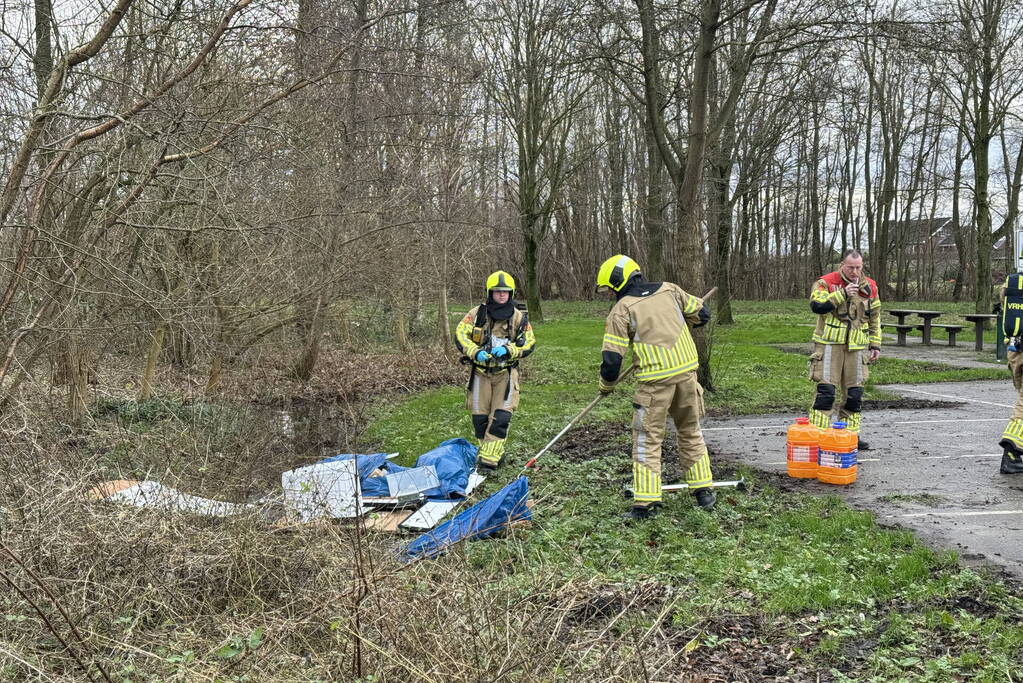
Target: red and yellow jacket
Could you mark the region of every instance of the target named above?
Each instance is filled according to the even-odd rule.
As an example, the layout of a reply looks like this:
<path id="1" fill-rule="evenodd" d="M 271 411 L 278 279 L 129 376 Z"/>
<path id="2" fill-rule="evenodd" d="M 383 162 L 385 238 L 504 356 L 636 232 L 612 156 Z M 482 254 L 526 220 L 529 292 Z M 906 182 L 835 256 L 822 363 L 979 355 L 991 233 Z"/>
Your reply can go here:
<path id="1" fill-rule="evenodd" d="M 846 295 L 845 288 L 849 281 L 837 270 L 817 280 L 814 285 L 810 297 L 811 310 L 818 315 L 813 337 L 814 342 L 825 344 L 847 344 L 849 350 L 860 350 L 866 348 L 881 349 L 880 303 L 876 281 L 866 277 L 861 279 L 857 293 L 850 300 Z"/>

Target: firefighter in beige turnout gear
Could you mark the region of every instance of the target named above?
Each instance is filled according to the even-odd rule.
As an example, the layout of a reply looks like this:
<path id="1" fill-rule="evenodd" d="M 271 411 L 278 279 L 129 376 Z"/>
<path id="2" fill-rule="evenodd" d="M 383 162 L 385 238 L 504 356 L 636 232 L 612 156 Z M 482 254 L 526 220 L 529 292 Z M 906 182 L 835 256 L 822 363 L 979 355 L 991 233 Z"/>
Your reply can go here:
<path id="1" fill-rule="evenodd" d="M 518 308 L 514 300 L 515 280 L 506 271 L 497 271 L 488 276 L 486 284 L 487 300 L 467 313 L 459 323 L 454 334 L 456 344 L 465 359 L 472 367 L 467 389 L 466 407 L 470 411 L 476 438 L 479 444 L 477 467 L 482 470 L 494 470 L 501 464 L 511 418 L 519 402 L 519 361 L 529 355 L 535 347 L 535 337 L 526 312 Z"/>
<path id="2" fill-rule="evenodd" d="M 1019 394 L 1010 419 L 1003 432 L 999 445 L 1004 449 L 999 471 L 1004 474 L 1023 474 L 1023 272 L 1008 275 L 1001 291 L 1001 308 L 1003 319 L 1003 329 L 998 332 L 1004 333 L 1007 350 L 1007 359 L 1014 386 Z"/>
<path id="3" fill-rule="evenodd" d="M 606 320 L 598 389 L 603 394 L 610 393 L 618 380 L 624 355 L 631 348 L 638 381 L 633 400 L 633 508 L 624 516 L 631 520 L 647 518 L 661 506 L 661 447 L 669 416 L 677 430 L 679 457 L 690 488 L 702 508 L 711 510 L 715 501 L 709 457 L 700 429 L 699 419 L 703 414 L 702 389 L 695 376 L 698 363 L 697 350 L 689 329 L 705 325 L 710 320 L 710 311 L 702 301 L 671 282 L 644 282 L 638 264 L 626 255 L 615 255 L 602 264 L 597 275 L 597 289 L 614 291 L 617 299 Z"/>
<path id="4" fill-rule="evenodd" d="M 839 420 L 846 421 L 848 430 L 859 435 L 861 424 L 861 409 L 863 386 L 869 375 L 868 364 L 879 358 L 881 345 L 880 304 L 876 282 L 863 275 L 862 254 L 849 249 L 844 255 L 839 269 L 816 280 L 810 296 L 810 308 L 818 316 L 813 336 L 814 348 L 809 364 L 810 379 L 816 383 L 816 395 L 809 412 L 810 422 L 822 429 L 830 427 L 835 412 Z M 869 446 L 863 439 L 859 439 L 859 450 L 867 450 Z"/>

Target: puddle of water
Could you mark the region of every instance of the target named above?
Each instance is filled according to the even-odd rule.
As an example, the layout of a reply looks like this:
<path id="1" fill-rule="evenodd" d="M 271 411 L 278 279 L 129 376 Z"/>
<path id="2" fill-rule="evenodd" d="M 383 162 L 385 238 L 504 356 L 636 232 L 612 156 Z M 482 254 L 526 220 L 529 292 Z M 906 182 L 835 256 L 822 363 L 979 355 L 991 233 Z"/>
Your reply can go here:
<path id="1" fill-rule="evenodd" d="M 346 405 L 306 401 L 297 401 L 288 405 L 269 407 L 257 418 L 289 445 L 297 460 L 316 460 L 341 453 L 358 452 L 358 435 L 362 427 L 360 418 Z"/>

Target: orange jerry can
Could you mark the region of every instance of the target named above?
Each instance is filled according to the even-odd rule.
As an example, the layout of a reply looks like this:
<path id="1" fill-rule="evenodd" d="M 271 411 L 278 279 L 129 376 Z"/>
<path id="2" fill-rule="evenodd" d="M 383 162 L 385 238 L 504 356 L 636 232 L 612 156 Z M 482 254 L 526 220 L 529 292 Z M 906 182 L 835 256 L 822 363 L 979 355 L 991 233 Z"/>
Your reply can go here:
<path id="1" fill-rule="evenodd" d="M 795 424 L 789 426 L 787 432 L 787 459 L 786 463 L 788 475 L 795 478 L 816 478 L 818 469 L 818 457 L 820 429 L 809 422 L 807 417 L 798 417 Z"/>
<path id="2" fill-rule="evenodd" d="M 822 431 L 819 442 L 819 454 L 817 474 L 817 480 L 826 483 L 840 485 L 847 485 L 855 482 L 857 475 L 858 435 L 848 431 L 845 422 L 834 422 L 831 428 Z"/>

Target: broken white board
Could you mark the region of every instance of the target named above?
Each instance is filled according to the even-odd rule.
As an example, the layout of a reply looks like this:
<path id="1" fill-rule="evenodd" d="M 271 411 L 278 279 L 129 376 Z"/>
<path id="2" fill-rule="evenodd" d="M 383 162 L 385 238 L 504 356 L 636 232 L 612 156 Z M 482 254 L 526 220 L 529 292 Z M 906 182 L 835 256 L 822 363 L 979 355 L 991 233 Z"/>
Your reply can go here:
<path id="1" fill-rule="evenodd" d="M 414 496 L 438 487 L 440 483 L 434 466 L 428 466 L 411 468 L 385 475 L 390 497 L 402 499 Z"/>
<path id="2" fill-rule="evenodd" d="M 403 529 L 422 531 L 434 528 L 447 515 L 465 502 L 465 498 L 431 501 L 426 503 L 399 525 Z M 466 489 L 466 497 L 486 478 L 474 471 L 470 474 Z"/>
<path id="3" fill-rule="evenodd" d="M 124 503 L 135 507 L 188 512 L 207 516 L 224 517 L 239 514 L 254 506 L 247 504 L 229 503 L 185 494 L 154 481 L 141 481 L 133 485 L 122 489 L 106 497 L 106 500 Z"/>
<path id="4" fill-rule="evenodd" d="M 360 492 L 358 470 L 356 459 L 352 458 L 347 460 L 318 463 L 282 473 L 282 485 L 286 507 L 296 512 L 300 520 L 305 522 L 323 517 L 342 518 L 358 516 L 366 511 L 359 501 Z"/>

